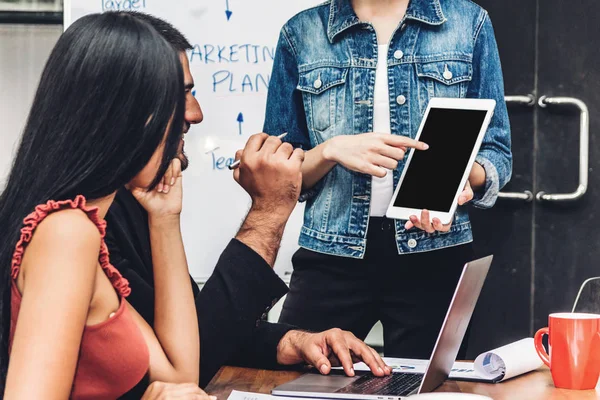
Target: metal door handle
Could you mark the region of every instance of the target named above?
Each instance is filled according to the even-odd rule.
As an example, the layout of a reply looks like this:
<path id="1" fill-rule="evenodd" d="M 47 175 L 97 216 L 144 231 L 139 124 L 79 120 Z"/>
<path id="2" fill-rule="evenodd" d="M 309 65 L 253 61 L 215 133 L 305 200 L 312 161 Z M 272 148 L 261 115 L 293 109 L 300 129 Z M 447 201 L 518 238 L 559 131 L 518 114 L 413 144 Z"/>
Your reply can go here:
<path id="1" fill-rule="evenodd" d="M 529 95 L 513 95 L 505 96 L 505 102 L 507 103 L 511 103 L 530 106 L 534 106 L 535 104 L 535 97 L 531 94 L 527 94 Z"/>
<path id="2" fill-rule="evenodd" d="M 580 111 L 580 130 L 579 163 L 579 183 L 577 188 L 574 192 L 561 194 L 549 194 L 542 191 L 536 194 L 536 199 L 541 202 L 546 201 L 558 202 L 561 201 L 571 201 L 579 199 L 586 193 L 588 185 L 589 142 L 589 113 L 588 108 L 584 102 L 579 99 L 570 97 L 553 97 L 541 96 L 538 102 L 539 106 L 545 108 L 548 106 L 561 105 L 576 106 Z"/>
<path id="3" fill-rule="evenodd" d="M 533 107 L 535 104 L 535 97 L 530 94 L 528 95 L 523 95 L 505 96 L 506 103 L 526 106 Z M 528 190 L 523 191 L 525 192 L 500 192 L 498 195 L 499 198 L 508 199 L 521 200 L 527 202 L 531 202 L 534 197 L 532 192 Z"/>

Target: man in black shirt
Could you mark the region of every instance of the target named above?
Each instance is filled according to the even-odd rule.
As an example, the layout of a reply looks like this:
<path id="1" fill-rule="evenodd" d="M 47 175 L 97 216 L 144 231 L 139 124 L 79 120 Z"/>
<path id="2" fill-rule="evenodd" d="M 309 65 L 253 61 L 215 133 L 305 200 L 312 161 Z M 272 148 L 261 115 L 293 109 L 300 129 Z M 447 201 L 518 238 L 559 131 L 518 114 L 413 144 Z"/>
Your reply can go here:
<path id="1" fill-rule="evenodd" d="M 226 364 L 268 368 L 305 363 L 311 364 L 325 374 L 329 373 L 332 365 L 341 364 L 348 375 L 354 375 L 351 362 L 363 359 L 377 376 L 391 373 L 376 352 L 350 333 L 335 329 L 320 333 L 311 333 L 298 330 L 288 325 L 267 323 L 267 313 L 289 289 L 274 272 L 273 268 L 285 225 L 297 199 L 281 198 L 288 183 L 273 161 L 266 158 L 256 162 L 255 166 L 262 164 L 263 168 L 247 166 L 236 172 L 236 179 L 251 196 L 253 204 L 239 232 L 223 252 L 212 275 L 200 291 L 192 280 L 198 319 L 201 344 L 200 386 L 205 387 L 220 368 Z M 121 189 L 107 215 L 107 242 L 112 263 L 129 282 L 132 292 L 127 299 L 151 326 L 154 318 L 154 303 L 153 272 L 147 213 L 127 189 Z M 199 104 L 191 93 L 194 85 L 186 53 L 192 46 L 182 34 L 167 22 L 146 14 L 136 13 L 137 17 L 152 25 L 179 53 L 184 72 L 186 95 L 185 134 L 192 124 L 201 123 L 203 116 Z M 247 147 L 257 143 L 282 146 L 278 139 L 276 144 L 264 134 L 250 138 Z M 179 159 L 182 163 L 174 162 L 175 167 L 187 168 L 188 160 L 181 146 Z M 168 192 L 170 185 L 166 178 L 157 189 Z"/>

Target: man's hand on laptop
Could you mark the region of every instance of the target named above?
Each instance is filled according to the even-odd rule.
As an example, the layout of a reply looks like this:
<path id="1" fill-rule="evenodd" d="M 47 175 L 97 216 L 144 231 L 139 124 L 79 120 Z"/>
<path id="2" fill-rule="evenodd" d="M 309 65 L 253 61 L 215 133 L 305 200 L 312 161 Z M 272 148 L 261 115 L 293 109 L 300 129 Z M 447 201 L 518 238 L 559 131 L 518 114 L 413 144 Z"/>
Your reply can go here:
<path id="1" fill-rule="evenodd" d="M 280 341 L 277 351 L 277 358 L 280 365 L 292 365 L 304 362 L 315 367 L 323 374 L 329 374 L 333 366 L 342 366 L 347 376 L 354 376 L 353 363 L 362 361 L 369 367 L 374 375 L 382 376 L 391 374 L 392 370 L 381 358 L 375 350 L 368 346 L 361 340 L 355 337 L 352 333 L 335 328 L 321 333 L 312 333 L 296 330 L 289 331 Z"/>

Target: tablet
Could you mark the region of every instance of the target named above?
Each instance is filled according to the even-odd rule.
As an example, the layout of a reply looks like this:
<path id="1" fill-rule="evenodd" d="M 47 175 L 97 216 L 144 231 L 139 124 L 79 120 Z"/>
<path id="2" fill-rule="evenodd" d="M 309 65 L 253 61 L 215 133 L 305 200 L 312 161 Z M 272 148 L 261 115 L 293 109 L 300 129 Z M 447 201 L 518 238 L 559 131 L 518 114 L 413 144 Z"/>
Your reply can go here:
<path id="1" fill-rule="evenodd" d="M 420 216 L 423 209 L 429 210 L 432 219 L 437 217 L 445 224 L 450 223 L 456 210 L 458 198 L 465 186 L 493 113 L 496 102 L 490 99 L 431 98 L 418 131 L 416 139 L 430 145 L 427 151 L 411 151 L 398 184 L 386 213 L 387 218 L 408 220 L 411 215 Z"/>

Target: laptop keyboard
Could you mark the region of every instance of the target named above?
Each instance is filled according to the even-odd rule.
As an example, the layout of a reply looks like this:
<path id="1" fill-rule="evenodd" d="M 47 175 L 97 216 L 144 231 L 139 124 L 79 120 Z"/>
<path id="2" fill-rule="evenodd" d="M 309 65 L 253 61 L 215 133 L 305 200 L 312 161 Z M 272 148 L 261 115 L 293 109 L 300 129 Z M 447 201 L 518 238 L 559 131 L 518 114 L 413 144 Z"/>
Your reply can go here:
<path id="1" fill-rule="evenodd" d="M 346 393 L 372 395 L 381 395 L 404 396 L 408 395 L 414 390 L 418 388 L 421 383 L 423 376 L 422 374 L 395 373 L 385 377 L 376 377 L 372 375 L 367 375 L 363 376 L 352 383 L 335 392 L 338 393 Z"/>

